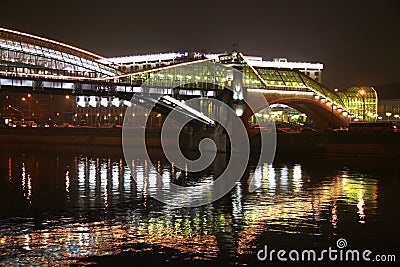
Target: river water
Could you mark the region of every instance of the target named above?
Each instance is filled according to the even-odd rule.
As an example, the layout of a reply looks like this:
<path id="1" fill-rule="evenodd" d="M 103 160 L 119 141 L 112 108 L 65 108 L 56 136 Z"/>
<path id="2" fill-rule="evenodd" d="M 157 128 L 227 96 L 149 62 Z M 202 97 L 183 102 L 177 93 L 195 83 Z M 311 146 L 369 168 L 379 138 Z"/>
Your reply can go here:
<path id="1" fill-rule="evenodd" d="M 376 253 L 398 254 L 400 184 L 397 158 L 345 157 L 314 157 L 302 155 L 283 155 L 276 157 L 273 163 L 265 163 L 257 167 L 252 162 L 242 178 L 228 195 L 211 204 L 195 208 L 173 209 L 151 198 L 146 192 L 155 186 L 154 178 L 157 172 L 171 180 L 184 181 L 212 180 L 219 175 L 226 161 L 223 155 L 205 172 L 193 174 L 178 169 L 156 153 L 152 162 L 138 160 L 134 162 L 132 175 L 120 151 L 111 151 L 107 148 L 94 151 L 76 148 L 59 152 L 43 149 L 5 148 L 0 153 L 0 265 L 31 265 L 43 266 L 54 265 L 80 265 L 94 263 L 110 264 L 120 261 L 145 259 L 155 264 L 196 262 L 244 265 L 260 263 L 256 256 L 258 251 L 266 246 L 275 249 L 311 248 L 320 249 L 335 247 L 337 239 L 345 238 L 348 247 L 372 250 Z M 251 182 L 261 187 L 249 194 L 247 185 Z"/>

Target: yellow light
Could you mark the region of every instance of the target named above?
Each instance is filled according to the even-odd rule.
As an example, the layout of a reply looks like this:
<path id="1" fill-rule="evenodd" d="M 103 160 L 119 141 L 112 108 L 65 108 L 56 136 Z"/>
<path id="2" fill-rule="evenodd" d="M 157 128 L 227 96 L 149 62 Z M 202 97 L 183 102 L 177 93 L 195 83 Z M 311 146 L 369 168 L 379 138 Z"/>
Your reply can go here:
<path id="1" fill-rule="evenodd" d="M 29 99 L 32 95 L 31 94 L 27 94 L 27 95 Z"/>
<path id="2" fill-rule="evenodd" d="M 282 94 L 286 94 L 303 95 L 313 95 L 313 92 L 303 91 L 293 91 L 283 90 L 265 89 L 247 89 L 248 92 L 262 93 L 267 94 L 267 93 L 276 94 L 274 93 Z"/>
<path id="3" fill-rule="evenodd" d="M 364 96 L 366 92 L 364 91 L 366 90 L 362 89 L 361 90 L 360 89 L 358 93 L 362 96 Z"/>
<path id="4" fill-rule="evenodd" d="M 24 97 L 21 98 L 22 101 L 26 101 L 26 98 Z"/>
<path id="5" fill-rule="evenodd" d="M 67 95 L 64 97 L 68 100 L 71 98 L 69 97 L 71 96 Z"/>

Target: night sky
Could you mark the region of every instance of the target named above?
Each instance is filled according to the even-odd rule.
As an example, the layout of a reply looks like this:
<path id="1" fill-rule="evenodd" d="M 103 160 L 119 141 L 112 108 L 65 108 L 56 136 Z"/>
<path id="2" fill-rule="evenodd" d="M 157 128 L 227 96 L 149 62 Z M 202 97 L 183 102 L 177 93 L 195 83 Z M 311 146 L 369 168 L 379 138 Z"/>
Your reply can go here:
<path id="1" fill-rule="evenodd" d="M 199 1 L 181 0 L 156 1 L 152 0 L 129 1 L 115 0 L 111 1 L 89 0 L 49 0 L 21 1 L 2 1 L 0 8 L 0 27 L 19 30 L 61 41 L 86 49 L 107 57 L 159 52 L 201 50 L 212 52 L 232 51 L 236 42 L 239 50 L 248 55 L 259 55 L 266 59 L 285 57 L 292 61 L 321 62 L 325 64 L 323 83 L 331 88 L 335 87 L 342 88 L 355 84 L 364 85 L 400 83 L 400 0 L 378 0 L 366 1 L 354 0 L 316 1 L 282 0 L 276 1 L 262 0 L 258 1 L 252 0 L 203 0 Z"/>

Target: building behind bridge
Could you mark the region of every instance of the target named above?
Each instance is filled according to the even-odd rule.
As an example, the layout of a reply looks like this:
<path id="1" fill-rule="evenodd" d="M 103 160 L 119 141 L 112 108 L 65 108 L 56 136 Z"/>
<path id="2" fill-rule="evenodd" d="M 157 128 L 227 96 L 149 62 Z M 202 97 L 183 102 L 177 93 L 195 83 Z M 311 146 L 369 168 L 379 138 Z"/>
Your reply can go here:
<path id="1" fill-rule="evenodd" d="M 379 100 L 378 105 L 378 121 L 390 121 L 398 123 L 400 122 L 400 84 L 396 83 L 398 84 L 376 85 L 375 87 L 377 91 Z"/>

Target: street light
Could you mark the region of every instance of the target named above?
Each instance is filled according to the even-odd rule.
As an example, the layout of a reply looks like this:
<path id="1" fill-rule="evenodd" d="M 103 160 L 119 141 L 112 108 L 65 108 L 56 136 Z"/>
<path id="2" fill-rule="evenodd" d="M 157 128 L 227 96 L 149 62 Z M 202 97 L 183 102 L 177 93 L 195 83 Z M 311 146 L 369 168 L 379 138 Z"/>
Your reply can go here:
<path id="1" fill-rule="evenodd" d="M 385 112 L 387 113 L 385 114 L 387 117 L 387 121 L 389 121 L 389 117 L 393 114 L 389 112 Z"/>
<path id="2" fill-rule="evenodd" d="M 24 102 L 27 101 L 28 103 L 28 126 L 32 125 L 31 124 L 31 117 L 30 106 L 30 102 L 29 97 L 30 99 L 32 95 L 28 93 L 27 96 L 28 98 L 23 97 L 20 99 Z"/>
<path id="3" fill-rule="evenodd" d="M 358 94 L 361 96 L 363 104 L 363 108 L 362 117 L 363 121 L 365 121 L 365 97 L 366 93 L 364 89 L 362 89 L 358 91 Z"/>
<path id="4" fill-rule="evenodd" d="M 122 119 L 123 113 L 120 113 L 119 116 L 120 117 L 119 120 L 119 125 L 123 124 L 122 123 Z"/>
<path id="5" fill-rule="evenodd" d="M 73 108 L 72 110 L 70 99 L 71 99 L 69 95 L 65 95 L 65 105 L 64 114 L 63 120 L 65 120 L 65 122 L 69 124 L 72 123 L 72 118 Z"/>
<path id="6" fill-rule="evenodd" d="M 397 121 L 400 116 L 399 114 L 395 114 L 394 116 L 396 124 L 397 124 Z"/>

